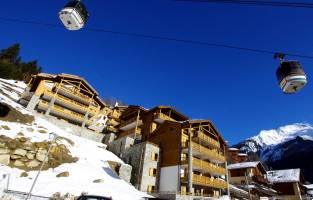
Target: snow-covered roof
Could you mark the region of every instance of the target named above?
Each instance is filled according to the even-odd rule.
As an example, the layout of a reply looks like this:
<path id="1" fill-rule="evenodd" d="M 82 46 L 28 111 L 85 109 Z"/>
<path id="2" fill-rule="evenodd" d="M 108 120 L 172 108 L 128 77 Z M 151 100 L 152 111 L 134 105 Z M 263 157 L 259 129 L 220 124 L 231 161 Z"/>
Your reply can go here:
<path id="1" fill-rule="evenodd" d="M 229 151 L 238 151 L 240 149 L 236 148 L 228 148 Z"/>
<path id="2" fill-rule="evenodd" d="M 268 181 L 272 183 L 279 183 L 292 182 L 296 182 L 300 181 L 300 169 L 288 169 L 286 170 L 278 170 L 268 171 L 267 174 Z"/>
<path id="3" fill-rule="evenodd" d="M 304 185 L 304 187 L 305 187 L 309 190 L 313 190 L 313 184 L 309 184 L 311 185 Z"/>
<path id="4" fill-rule="evenodd" d="M 239 153 L 238 156 L 249 156 L 247 154 L 243 153 Z"/>
<path id="5" fill-rule="evenodd" d="M 251 168 L 253 168 L 257 166 L 260 162 L 258 161 L 254 162 L 245 162 L 233 164 L 228 165 L 227 169 L 229 170 L 236 169 Z"/>

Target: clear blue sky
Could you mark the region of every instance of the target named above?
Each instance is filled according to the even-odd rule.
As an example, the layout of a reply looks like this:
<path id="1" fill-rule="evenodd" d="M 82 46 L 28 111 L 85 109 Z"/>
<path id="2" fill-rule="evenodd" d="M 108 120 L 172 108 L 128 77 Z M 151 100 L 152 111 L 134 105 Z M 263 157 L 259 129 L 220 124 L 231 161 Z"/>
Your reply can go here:
<path id="1" fill-rule="evenodd" d="M 46 73 L 70 73 L 83 76 L 98 90 L 103 98 L 112 97 L 119 99 L 128 104 L 137 104 L 148 108 L 158 105 L 171 105 L 192 118 L 208 118 L 212 120 L 223 135 L 232 144 L 257 133 L 263 129 L 275 128 L 282 125 L 298 122 L 313 122 L 313 83 L 311 78 L 313 74 L 313 60 L 300 59 L 308 75 L 309 84 L 303 91 L 294 95 L 284 95 L 277 86 L 275 73 L 278 63 L 269 55 L 166 41 L 145 39 L 86 31 L 70 32 L 62 29 L 12 23 L 0 21 L 0 48 L 4 48 L 14 43 L 20 43 L 22 47 L 22 56 L 24 60 L 37 59 Z M 294 52 L 302 54 L 313 55 L 313 21 L 313 9 L 298 9 L 229 5 L 181 3 L 167 0 L 150 1 L 84 0 L 91 16 L 87 27 L 102 28 L 117 31 L 131 32 L 230 44 L 247 47 Z M 39 21 L 56 24 L 60 24 L 57 13 L 66 2 L 62 0 L 45 1 L 39 0 L 23 1 L 19 0 L 1 1 L 0 16 Z"/>

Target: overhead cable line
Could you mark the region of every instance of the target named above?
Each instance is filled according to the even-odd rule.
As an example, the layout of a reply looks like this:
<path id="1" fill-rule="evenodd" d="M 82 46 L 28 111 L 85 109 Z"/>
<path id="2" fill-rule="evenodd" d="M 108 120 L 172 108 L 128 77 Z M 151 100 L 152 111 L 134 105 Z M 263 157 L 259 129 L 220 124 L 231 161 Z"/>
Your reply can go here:
<path id="1" fill-rule="evenodd" d="M 208 42 L 196 40 L 176 38 L 173 37 L 163 36 L 150 35 L 146 34 L 129 32 L 115 31 L 106 29 L 98 28 L 91 28 L 85 27 L 83 30 L 85 31 L 107 33 L 115 35 L 128 36 L 133 37 L 150 39 L 159 40 L 170 41 L 188 44 L 193 44 L 214 47 L 218 47 L 222 48 L 233 49 L 242 51 L 258 53 L 268 54 L 272 55 L 278 52 L 283 52 L 285 56 L 286 55 L 296 57 L 302 58 L 313 59 L 313 54 L 312 56 L 308 55 L 298 54 L 281 51 L 268 50 L 255 48 L 251 48 L 233 45 L 226 44 L 224 43 Z M 40 26 L 44 26 L 52 28 L 60 28 L 64 29 L 64 27 L 60 25 L 29 20 L 25 20 L 13 18 L 0 17 L 0 20 L 8 22 L 24 24 L 28 24 Z"/>
<path id="2" fill-rule="evenodd" d="M 185 2 L 202 3 L 206 3 L 225 4 L 237 4 L 250 5 L 263 6 L 280 7 L 299 8 L 306 8 L 313 9 L 313 3 L 299 2 L 292 2 L 274 1 L 266 1 L 248 0 L 173 0 L 176 1 Z"/>

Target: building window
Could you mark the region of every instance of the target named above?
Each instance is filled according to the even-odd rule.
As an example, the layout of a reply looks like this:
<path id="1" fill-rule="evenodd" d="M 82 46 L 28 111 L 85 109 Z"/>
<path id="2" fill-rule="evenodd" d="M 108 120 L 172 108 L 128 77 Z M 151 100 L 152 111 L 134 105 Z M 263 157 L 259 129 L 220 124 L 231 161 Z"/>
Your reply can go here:
<path id="1" fill-rule="evenodd" d="M 157 171 L 155 168 L 150 168 L 149 171 L 149 175 L 153 177 L 156 177 Z"/>
<path id="2" fill-rule="evenodd" d="M 154 161 L 157 161 L 158 159 L 158 154 L 157 153 L 153 153 L 152 151 L 151 155 L 151 159 Z"/>
<path id="3" fill-rule="evenodd" d="M 147 192 L 150 193 L 154 192 L 155 190 L 155 186 L 153 186 L 149 185 L 147 188 Z"/>

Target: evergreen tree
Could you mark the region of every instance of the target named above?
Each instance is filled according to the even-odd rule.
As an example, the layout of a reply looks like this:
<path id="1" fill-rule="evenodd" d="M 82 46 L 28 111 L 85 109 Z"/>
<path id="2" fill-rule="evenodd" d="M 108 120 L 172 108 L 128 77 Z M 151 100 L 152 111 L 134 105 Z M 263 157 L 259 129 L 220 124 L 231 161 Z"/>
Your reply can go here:
<path id="1" fill-rule="evenodd" d="M 28 62 L 23 62 L 21 61 L 20 52 L 20 45 L 18 44 L 14 44 L 8 48 L 0 51 L 0 78 L 11 79 L 28 81 L 31 77 L 33 74 L 37 74 L 41 72 L 41 67 L 39 67 L 37 62 L 36 60 Z"/>

